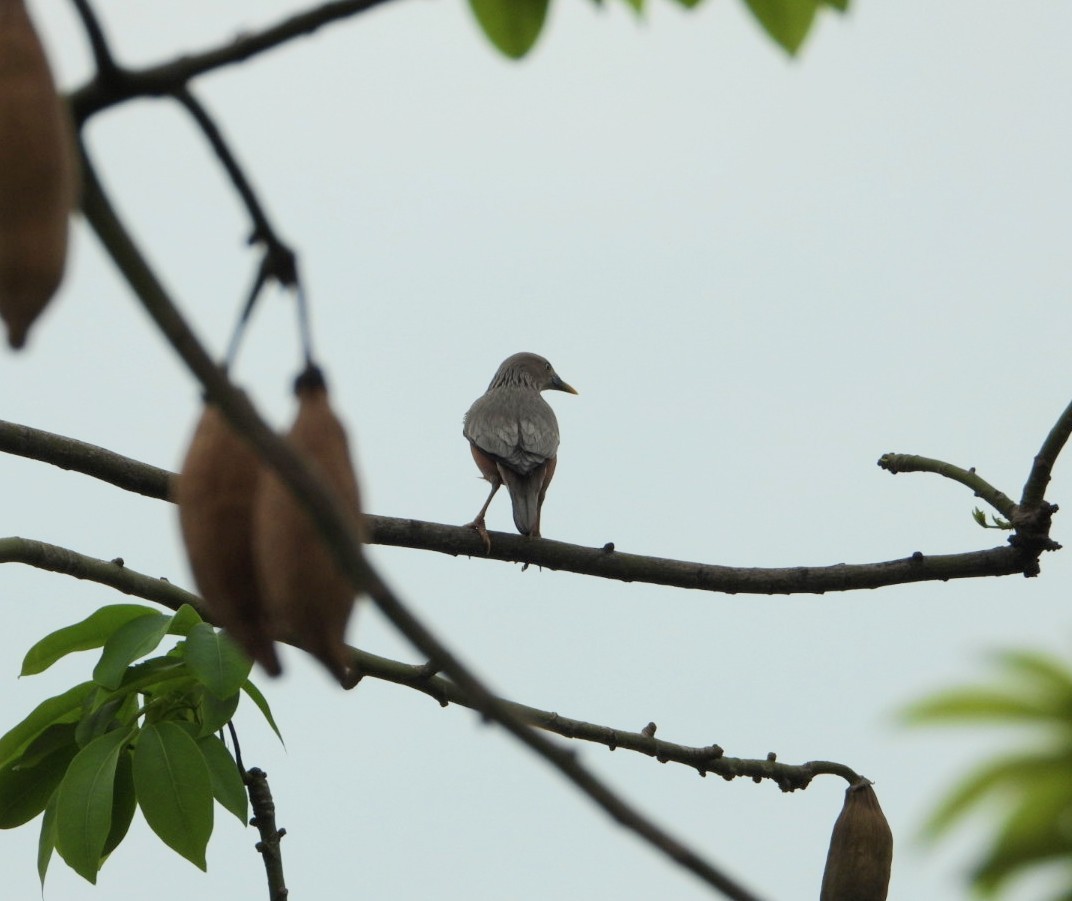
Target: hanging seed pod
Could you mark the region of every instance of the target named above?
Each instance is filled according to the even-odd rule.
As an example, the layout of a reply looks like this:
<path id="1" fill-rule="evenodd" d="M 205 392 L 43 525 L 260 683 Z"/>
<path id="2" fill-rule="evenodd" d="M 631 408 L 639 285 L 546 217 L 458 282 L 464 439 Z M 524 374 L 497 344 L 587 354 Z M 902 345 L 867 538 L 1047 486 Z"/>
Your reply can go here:
<path id="1" fill-rule="evenodd" d="M 269 631 L 266 610 L 259 593 L 251 545 L 252 510 L 260 463 L 253 449 L 235 433 L 218 409 L 207 404 L 195 431 L 174 490 L 184 542 L 197 586 L 212 618 L 235 638 L 241 647 L 273 677 L 282 672 Z"/>
<path id="2" fill-rule="evenodd" d="M 863 780 L 847 788 L 843 808 L 834 826 L 822 883 L 820 901 L 886 901 L 892 865 L 893 837 L 870 781 Z"/>
<path id="3" fill-rule="evenodd" d="M 274 473 L 265 469 L 261 476 L 254 508 L 253 547 L 261 591 L 272 617 L 275 635 L 292 639 L 323 663 L 341 683 L 347 684 L 350 655 L 345 643 L 345 634 L 356 592 L 326 546 L 310 517 Z M 286 438 L 351 514 L 353 524 L 364 541 L 364 525 L 346 432 L 331 408 L 326 386 L 321 371 L 312 365 L 298 377 L 295 386 L 299 412 Z"/>
<path id="4" fill-rule="evenodd" d="M 29 328 L 56 291 L 62 278 L 66 259 L 68 220 L 77 195 L 75 159 L 71 124 L 65 102 L 59 97 L 40 41 L 22 0 L 0 0 L 0 314 L 7 326 L 9 344 L 14 348 L 23 347 Z"/>

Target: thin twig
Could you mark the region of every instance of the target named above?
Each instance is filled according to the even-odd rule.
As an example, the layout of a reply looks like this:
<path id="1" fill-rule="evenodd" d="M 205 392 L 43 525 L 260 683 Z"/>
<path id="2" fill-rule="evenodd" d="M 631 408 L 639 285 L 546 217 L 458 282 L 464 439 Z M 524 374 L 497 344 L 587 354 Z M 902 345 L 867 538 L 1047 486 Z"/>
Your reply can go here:
<path id="1" fill-rule="evenodd" d="M 252 224 L 249 243 L 263 245 L 263 254 L 253 286 L 242 309 L 228 348 L 227 365 L 232 366 L 240 337 L 263 287 L 271 280 L 295 292 L 303 354 L 307 362 L 312 359 L 311 340 L 305 324 L 307 320 L 304 309 L 305 301 L 299 278 L 297 256 L 290 246 L 284 243 L 269 219 L 249 180 L 213 118 L 204 106 L 185 85 L 174 91 L 173 95 L 187 111 L 205 136 L 246 208 Z"/>
<path id="2" fill-rule="evenodd" d="M 402 518 L 367 515 L 371 543 L 539 566 L 544 568 L 618 580 L 734 594 L 776 594 L 819 593 L 877 588 L 896 584 L 1021 574 L 1029 570 L 1035 557 L 1024 550 L 1006 546 L 958 554 L 940 555 L 914 554 L 906 558 L 875 563 L 773 568 L 742 568 L 660 558 L 619 552 L 608 546 L 588 547 L 545 539 L 535 540 L 508 533 L 493 532 L 491 553 L 471 528 Z M 0 450 L 84 473 L 130 491 L 160 499 L 169 499 L 173 473 L 80 441 L 0 420 Z"/>
<path id="3" fill-rule="evenodd" d="M 71 0 L 83 24 L 93 55 L 98 77 L 103 84 L 109 84 L 120 70 L 112 54 L 102 26 L 95 12 L 87 0 Z"/>
<path id="4" fill-rule="evenodd" d="M 286 834 L 286 830 L 277 827 L 276 823 L 274 799 L 267 781 L 267 774 L 261 769 L 254 767 L 243 773 L 253 815 L 249 824 L 258 829 L 260 840 L 256 845 L 256 850 L 262 855 L 269 887 L 269 901 L 287 901 L 289 895 L 285 882 L 280 844 L 281 840 Z"/>
<path id="5" fill-rule="evenodd" d="M 894 474 L 908 472 L 928 472 L 935 473 L 964 485 L 972 490 L 975 496 L 985 501 L 1007 519 L 1013 515 L 1015 502 L 977 474 L 974 468 L 966 470 L 946 462 L 917 455 L 886 453 L 878 461 L 878 466 Z"/>
<path id="6" fill-rule="evenodd" d="M 244 394 L 237 390 L 209 357 L 179 313 L 113 209 L 83 148 L 83 214 L 157 326 L 202 384 L 209 399 L 216 404 L 234 428 L 255 447 L 264 462 L 273 468 L 301 503 L 356 589 L 366 588 L 383 613 L 417 649 L 430 658 L 464 690 L 480 712 L 503 727 L 560 772 L 610 816 L 725 895 L 738 901 L 753 901 L 757 897 L 685 845 L 677 841 L 617 795 L 584 768 L 571 753 L 517 720 L 457 658 L 409 612 L 373 569 L 363 552 L 357 535 L 339 501 L 328 493 L 300 456 L 267 426 Z"/>

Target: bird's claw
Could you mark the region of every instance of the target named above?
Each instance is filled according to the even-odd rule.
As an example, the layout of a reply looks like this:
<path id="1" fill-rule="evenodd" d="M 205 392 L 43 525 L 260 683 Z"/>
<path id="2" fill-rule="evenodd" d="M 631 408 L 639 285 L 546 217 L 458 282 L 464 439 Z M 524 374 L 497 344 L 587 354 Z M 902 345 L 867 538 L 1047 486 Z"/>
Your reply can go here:
<path id="1" fill-rule="evenodd" d="M 490 556 L 491 548 L 491 540 L 482 517 L 467 524 L 467 527 L 476 531 L 483 541 L 486 550 L 486 554 Z"/>

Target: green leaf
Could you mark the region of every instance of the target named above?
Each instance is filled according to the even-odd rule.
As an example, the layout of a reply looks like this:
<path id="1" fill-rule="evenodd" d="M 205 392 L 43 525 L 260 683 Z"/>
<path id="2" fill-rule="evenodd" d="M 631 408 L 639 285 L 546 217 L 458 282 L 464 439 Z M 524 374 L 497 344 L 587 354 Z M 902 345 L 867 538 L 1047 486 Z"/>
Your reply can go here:
<path id="1" fill-rule="evenodd" d="M 279 739 L 281 743 L 285 745 L 282 735 L 274 719 L 267 701 L 263 695 L 253 682 L 248 680 L 242 685 L 242 690 L 250 697 Z"/>
<path id="2" fill-rule="evenodd" d="M 202 870 L 206 869 L 205 851 L 213 826 L 212 794 L 209 770 L 202 752 L 187 732 L 174 723 L 165 721 L 145 726 L 135 747 L 133 772 L 136 795 L 146 820 L 155 833 L 170 847 Z"/>
<path id="3" fill-rule="evenodd" d="M 633 9 L 634 12 L 639 15 L 643 13 L 644 0 L 623 0 L 624 3 Z"/>
<path id="4" fill-rule="evenodd" d="M 53 793 L 46 807 L 42 821 L 38 847 L 37 864 L 39 879 L 43 890 L 48 867 L 55 849 L 56 835 L 55 819 L 58 795 L 58 791 Z"/>
<path id="5" fill-rule="evenodd" d="M 124 749 L 118 758 L 113 789 L 113 802 L 110 829 L 102 853 L 102 858 L 106 858 L 122 841 L 129 829 L 137 806 L 136 794 L 133 780 L 132 755 L 129 749 Z"/>
<path id="6" fill-rule="evenodd" d="M 221 700 L 202 690 L 202 696 L 198 709 L 200 724 L 197 737 L 211 735 L 221 729 L 229 721 L 233 718 L 240 700 L 240 692 L 237 691 L 229 697 Z"/>
<path id="7" fill-rule="evenodd" d="M 16 762 L 22 767 L 27 768 L 35 765 L 61 747 L 77 743 L 75 738 L 77 725 L 73 722 L 54 724 L 49 726 L 30 742 L 26 746 Z"/>
<path id="8" fill-rule="evenodd" d="M 1022 678 L 1027 682 L 1030 689 L 1054 695 L 1065 705 L 1065 716 L 1072 710 L 1072 673 L 1064 666 L 1049 656 L 1035 652 L 1008 650 L 994 654 L 997 661 L 1014 675 Z"/>
<path id="9" fill-rule="evenodd" d="M 745 0 L 752 13 L 768 34 L 772 38 L 791 54 L 795 54 L 801 45 L 812 25 L 818 4 L 822 0 Z"/>
<path id="10" fill-rule="evenodd" d="M 1055 757 L 1051 754 L 1013 754 L 995 759 L 981 766 L 964 778 L 932 813 L 924 827 L 924 834 L 932 839 L 945 831 L 989 795 L 1015 793 L 1038 776 L 1050 772 L 1066 774 L 1072 770 L 1072 762 L 1066 754 Z"/>
<path id="11" fill-rule="evenodd" d="M 471 9 L 489 40 L 505 55 L 513 59 L 520 59 L 531 49 L 542 30 L 550 0 L 469 0 Z"/>
<path id="12" fill-rule="evenodd" d="M 93 672 L 93 678 L 98 684 L 113 690 L 119 686 L 128 667 L 136 660 L 152 652 L 167 633 L 174 617 L 159 613 L 149 616 L 143 616 L 126 623 L 113 633 L 104 644 L 101 657 Z"/>
<path id="13" fill-rule="evenodd" d="M 74 757 L 59 787 L 56 815 L 56 848 L 69 866 L 88 881 L 95 884 L 103 850 L 111 828 L 114 778 L 120 751 L 133 735 L 133 729 L 121 728 L 95 739 Z"/>
<path id="14" fill-rule="evenodd" d="M 120 725 L 117 721 L 116 716 L 118 711 L 127 701 L 127 696 L 121 694 L 105 695 L 105 700 L 100 706 L 85 713 L 78 723 L 75 732 L 75 739 L 77 744 L 83 747 L 98 736 L 110 731 Z"/>
<path id="15" fill-rule="evenodd" d="M 183 604 L 171 619 L 168 631 L 171 634 L 185 636 L 195 627 L 204 621 L 193 607 L 187 604 Z"/>
<path id="16" fill-rule="evenodd" d="M 97 687 L 91 682 L 84 682 L 69 689 L 63 693 L 43 701 L 24 719 L 0 738 L 0 766 L 5 765 L 21 753 L 24 748 L 47 728 L 55 723 L 73 722 L 79 718 L 84 700 Z"/>
<path id="17" fill-rule="evenodd" d="M 248 818 L 248 798 L 244 783 L 236 762 L 223 742 L 215 736 L 207 736 L 197 741 L 209 770 L 213 797 L 225 808 L 232 813 L 245 825 Z"/>
<path id="18" fill-rule="evenodd" d="M 1071 781 L 1066 768 L 1063 772 L 1050 773 L 1047 778 L 1033 778 L 1031 788 L 1022 795 L 1016 807 L 1006 819 L 997 840 L 975 872 L 974 881 L 983 893 L 993 893 L 1008 879 L 1029 866 L 1072 853 L 1072 834 L 1066 825 L 1072 813 Z"/>
<path id="19" fill-rule="evenodd" d="M 842 13 L 847 12 L 849 4 L 849 0 L 823 0 L 824 4 Z"/>
<path id="20" fill-rule="evenodd" d="M 128 604 L 117 604 L 101 608 L 80 622 L 53 632 L 36 643 L 25 655 L 20 675 L 25 676 L 43 672 L 60 659 L 71 653 L 101 647 L 118 628 L 136 618 L 154 614 L 159 615 L 158 611 L 142 605 Z"/>
<path id="21" fill-rule="evenodd" d="M 1050 719 L 1051 712 L 1035 698 L 1025 698 L 987 688 L 967 688 L 948 691 L 923 700 L 907 708 L 902 715 L 908 723 L 940 723 L 977 722 L 1012 720 L 1040 721 Z"/>
<path id="22" fill-rule="evenodd" d="M 246 657 L 232 640 L 206 623 L 200 623 L 190 630 L 185 643 L 184 658 L 195 677 L 219 700 L 237 694 L 251 671 L 252 661 Z"/>
<path id="23" fill-rule="evenodd" d="M 35 764 L 26 766 L 21 758 L 0 769 L 0 828 L 7 829 L 22 825 L 40 814 L 45 808 L 78 751 L 78 747 L 73 741 L 61 746 Z"/>

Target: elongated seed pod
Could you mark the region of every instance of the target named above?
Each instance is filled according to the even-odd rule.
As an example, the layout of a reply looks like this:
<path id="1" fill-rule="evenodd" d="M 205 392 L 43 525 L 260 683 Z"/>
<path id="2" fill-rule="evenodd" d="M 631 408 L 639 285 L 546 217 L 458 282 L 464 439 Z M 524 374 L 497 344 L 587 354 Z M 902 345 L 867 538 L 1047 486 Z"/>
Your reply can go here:
<path id="1" fill-rule="evenodd" d="M 349 579 L 340 569 L 309 516 L 275 474 L 265 468 L 260 479 L 254 509 L 253 548 L 262 594 L 270 611 L 276 636 L 290 638 L 322 662 L 340 683 L 347 684 L 350 656 L 344 640 L 356 593 Z M 295 382 L 298 412 L 287 438 L 348 512 L 363 541 L 365 536 L 359 494 L 345 431 L 332 409 L 323 376 L 316 367 L 309 367 Z"/>
<path id="2" fill-rule="evenodd" d="M 281 672 L 268 624 L 267 610 L 260 597 L 253 558 L 251 537 L 253 503 L 260 465 L 254 450 L 235 433 L 217 408 L 208 404 L 204 410 L 186 454 L 174 491 L 185 547 L 198 589 L 212 618 L 235 638 L 241 647 L 273 677 Z"/>
<path id="3" fill-rule="evenodd" d="M 22 0 L 0 0 L 0 315 L 6 323 L 9 343 L 13 348 L 23 347 L 29 328 L 56 291 L 62 279 L 67 251 L 68 220 L 76 199 L 76 167 L 71 124 L 65 102 L 59 96 L 42 46 Z"/>
<path id="4" fill-rule="evenodd" d="M 886 901 L 892 865 L 893 845 L 892 833 L 870 782 L 861 781 L 846 789 L 844 805 L 833 829 L 822 885 L 820 901 Z"/>

